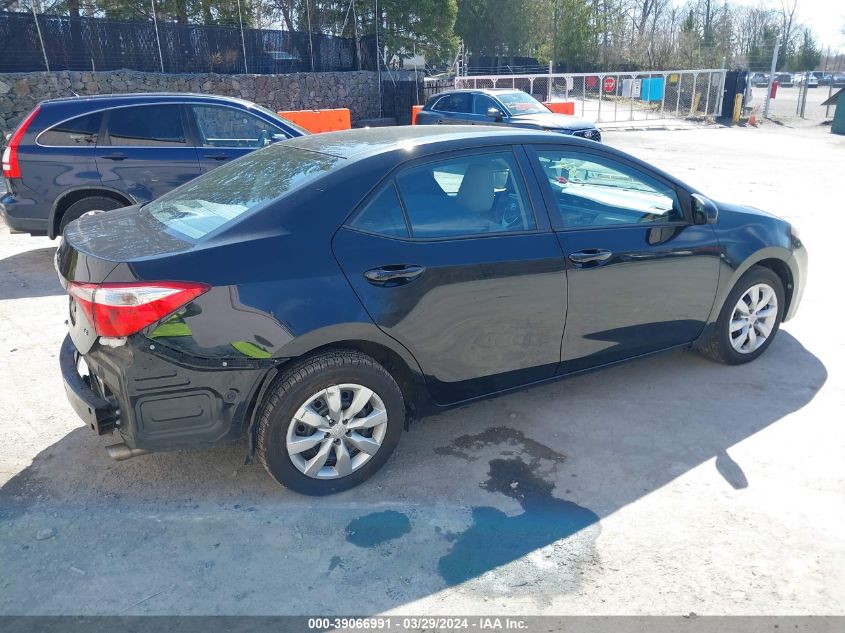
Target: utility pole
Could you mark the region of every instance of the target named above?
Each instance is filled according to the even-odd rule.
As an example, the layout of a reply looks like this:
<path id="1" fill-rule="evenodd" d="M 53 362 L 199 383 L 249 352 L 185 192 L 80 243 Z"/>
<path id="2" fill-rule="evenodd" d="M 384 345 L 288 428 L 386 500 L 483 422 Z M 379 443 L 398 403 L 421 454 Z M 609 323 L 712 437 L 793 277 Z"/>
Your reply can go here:
<path id="1" fill-rule="evenodd" d="M 774 80 L 780 44 L 780 36 L 777 36 L 773 52 L 771 67 L 767 88 L 767 92 L 766 97 L 763 114 L 764 118 L 769 116 L 769 110 L 771 95 L 772 84 Z"/>

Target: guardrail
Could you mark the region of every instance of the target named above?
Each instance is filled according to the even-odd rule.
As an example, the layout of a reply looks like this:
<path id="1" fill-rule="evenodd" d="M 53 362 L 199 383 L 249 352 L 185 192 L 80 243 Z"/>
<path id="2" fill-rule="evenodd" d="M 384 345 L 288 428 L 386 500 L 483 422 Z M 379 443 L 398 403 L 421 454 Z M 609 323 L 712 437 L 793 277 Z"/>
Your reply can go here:
<path id="1" fill-rule="evenodd" d="M 546 102 L 575 101 L 574 115 L 597 122 L 640 121 L 673 118 L 694 118 L 720 116 L 726 71 L 722 69 L 697 69 L 636 72 L 571 73 L 467 76 L 460 76 L 455 79 L 455 88 L 510 88 L 521 89 Z"/>

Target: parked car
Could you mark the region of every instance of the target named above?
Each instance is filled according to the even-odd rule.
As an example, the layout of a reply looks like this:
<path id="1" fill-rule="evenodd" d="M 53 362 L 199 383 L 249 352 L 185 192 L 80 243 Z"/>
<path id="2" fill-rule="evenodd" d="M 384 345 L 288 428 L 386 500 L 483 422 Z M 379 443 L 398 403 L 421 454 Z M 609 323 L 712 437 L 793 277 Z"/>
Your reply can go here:
<path id="1" fill-rule="evenodd" d="M 812 75 L 813 74 L 816 78 L 819 86 L 826 86 L 831 84 L 832 73 L 821 71 L 813 71 Z"/>
<path id="2" fill-rule="evenodd" d="M 845 73 L 833 73 L 831 77 L 831 85 L 836 87 L 845 86 Z"/>
<path id="3" fill-rule="evenodd" d="M 300 137 L 265 148 L 204 175 L 146 205 L 82 217 L 68 226 L 56 256 L 56 267 L 69 296 L 69 332 L 59 355 L 67 394 L 77 414 L 100 435 L 118 431 L 121 441 L 108 449 L 119 460 L 146 452 L 205 446 L 247 433 L 251 452 L 277 481 L 300 493 L 326 494 L 360 484 L 385 463 L 410 420 L 476 399 L 668 349 L 692 347 L 721 362 L 738 365 L 756 359 L 770 346 L 782 321 L 795 315 L 805 286 L 807 253 L 789 223 L 756 209 L 712 201 L 674 177 L 619 150 L 569 135 L 498 127 L 411 126 L 354 130 Z"/>
<path id="4" fill-rule="evenodd" d="M 0 211 L 11 231 L 56 237 L 62 233 L 67 224 L 89 211 L 114 209 L 152 200 L 180 185 L 231 160 L 277 140 L 300 136 L 308 132 L 264 108 L 245 100 L 209 95 L 170 93 L 146 93 L 66 98 L 43 101 L 24 119 L 11 136 L 2 154 L 2 168 L 7 193 L 0 198 Z"/>
<path id="5" fill-rule="evenodd" d="M 469 90 L 465 89 L 442 92 L 429 99 L 415 120 L 418 125 L 447 124 L 464 124 L 483 125 L 497 124 L 515 127 L 546 130 L 569 134 L 601 142 L 601 133 L 594 123 L 571 116 L 554 113 L 543 104 L 530 95 L 520 90 L 500 89 L 487 89 Z"/>
<path id="6" fill-rule="evenodd" d="M 775 81 L 777 81 L 780 87 L 791 87 L 794 85 L 792 73 L 781 72 L 783 73 L 775 73 Z"/>
<path id="7" fill-rule="evenodd" d="M 808 88 L 816 88 L 820 85 L 817 78 L 814 74 L 808 73 L 798 73 L 794 75 L 794 83 L 797 85 L 804 85 L 806 80 Z"/>
<path id="8" fill-rule="evenodd" d="M 768 85 L 769 75 L 766 73 L 758 72 L 754 72 L 751 76 L 750 80 L 753 87 L 764 87 Z"/>

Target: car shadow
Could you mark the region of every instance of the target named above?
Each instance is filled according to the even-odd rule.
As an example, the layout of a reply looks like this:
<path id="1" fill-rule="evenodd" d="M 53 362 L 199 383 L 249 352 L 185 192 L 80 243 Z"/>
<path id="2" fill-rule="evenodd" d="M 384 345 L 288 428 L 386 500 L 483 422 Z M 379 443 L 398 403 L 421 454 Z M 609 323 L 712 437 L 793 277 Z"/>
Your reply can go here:
<path id="1" fill-rule="evenodd" d="M 58 280 L 53 263 L 56 250 L 55 245 L 16 253 L 0 260 L 0 279 L 2 279 L 2 300 L 60 295 L 63 290 Z"/>
<path id="2" fill-rule="evenodd" d="M 245 442 L 194 452 L 146 455 L 120 464 L 107 459 L 101 446 L 110 441 L 77 427 L 41 452 L 0 489 L 0 566 L 8 571 L 0 613 L 257 614 L 366 614 L 401 608 L 454 585 L 479 600 L 520 596 L 543 603 L 543 596 L 576 591 L 600 561 L 595 545 L 605 518 L 709 461 L 712 485 L 740 495 L 757 483 L 729 453 L 731 448 L 807 405 L 828 378 L 824 364 L 784 330 L 765 355 L 749 365 L 728 368 L 688 352 L 674 352 L 469 405 L 414 424 L 385 468 L 360 487 L 327 498 L 295 496 L 272 482 L 259 465 L 244 465 Z M 107 602 L 100 599 L 115 587 L 122 589 Z"/>

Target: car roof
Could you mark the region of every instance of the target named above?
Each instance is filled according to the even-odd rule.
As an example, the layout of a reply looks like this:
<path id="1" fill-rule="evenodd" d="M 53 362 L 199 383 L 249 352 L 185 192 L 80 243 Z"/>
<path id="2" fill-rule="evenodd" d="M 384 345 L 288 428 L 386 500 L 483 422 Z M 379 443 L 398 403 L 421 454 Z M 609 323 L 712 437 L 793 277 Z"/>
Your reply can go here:
<path id="1" fill-rule="evenodd" d="M 60 105 L 69 103 L 78 104 L 83 103 L 100 104 L 115 101 L 122 103 L 142 103 L 150 101 L 163 102 L 179 102 L 187 100 L 201 102 L 219 102 L 223 101 L 237 104 L 247 107 L 253 106 L 253 102 L 233 97 L 185 92 L 145 92 L 143 93 L 124 93 L 89 95 L 81 95 L 43 100 L 42 104 Z"/>
<path id="2" fill-rule="evenodd" d="M 519 128 L 508 128 L 500 126 L 451 125 L 447 128 L 442 126 L 402 126 L 356 129 L 325 133 L 291 139 L 285 144 L 307 150 L 353 160 L 398 150 L 442 150 L 478 147 L 501 144 L 552 141 L 557 143 L 563 140 L 590 145 L 594 142 L 552 132 Z"/>
<path id="3" fill-rule="evenodd" d="M 436 96 L 440 96 L 455 93 L 481 93 L 493 96 L 502 94 L 513 93 L 525 93 L 522 90 L 514 88 L 463 88 L 459 89 L 450 89 L 437 94 Z"/>

